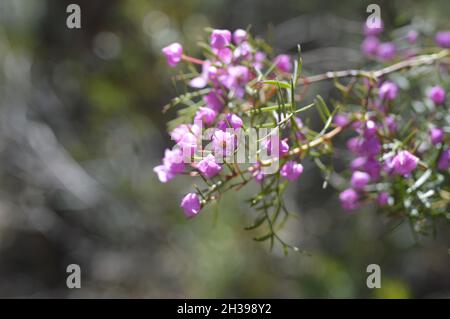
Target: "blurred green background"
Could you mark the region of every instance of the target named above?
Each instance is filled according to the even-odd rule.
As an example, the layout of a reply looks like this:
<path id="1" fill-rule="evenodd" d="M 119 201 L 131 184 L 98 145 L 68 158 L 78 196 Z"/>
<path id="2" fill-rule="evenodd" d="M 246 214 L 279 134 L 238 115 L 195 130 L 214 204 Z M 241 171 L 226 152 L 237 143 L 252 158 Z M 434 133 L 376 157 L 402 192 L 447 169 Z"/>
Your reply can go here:
<path id="1" fill-rule="evenodd" d="M 253 189 L 230 193 L 217 205 L 212 205 L 193 220 L 186 220 L 178 206 L 183 194 L 191 190 L 191 179 L 182 177 L 167 184 L 160 184 L 152 170 L 160 161 L 164 148 L 171 145 L 165 124 L 174 114 L 161 114 L 162 107 L 177 93 L 170 79 L 177 71 L 167 67 L 160 51 L 162 47 L 178 40 L 192 56 L 200 55 L 196 45 L 206 27 L 235 29 L 251 26 L 254 34 L 268 39 L 278 52 L 295 53 L 297 42 L 303 45 L 305 73 L 362 66 L 364 62 L 359 50 L 362 24 L 367 17 L 366 6 L 374 1 L 278 1 L 268 0 L 64 1 L 0 0 L 0 297 L 53 297 L 228 298 L 359 298 L 450 297 L 450 264 L 448 228 L 442 227 L 435 237 L 414 239 L 406 222 L 396 228 L 397 222 L 386 219 L 373 207 L 365 207 L 351 214 L 338 209 L 337 194 L 333 189 L 322 189 L 322 180 L 317 169 L 308 164 L 300 182 L 290 186 L 287 202 L 298 217 L 291 220 L 281 234 L 288 242 L 298 246 L 308 253 L 290 253 L 286 258 L 278 247 L 270 253 L 268 246 L 251 240 L 255 234 L 242 229 L 252 221 L 254 212 L 243 202 Z M 444 1 L 378 1 L 387 29 L 413 23 L 430 28 L 448 23 L 449 3 Z M 382 273 L 382 289 L 369 290 L 366 285 L 366 266 L 373 263 L 380 264 Z M 66 5 L 77 2 L 81 7 L 82 30 L 66 28 Z M 82 289 L 66 288 L 66 266 L 72 263 L 80 264 L 82 272 Z M 330 83 L 316 88 L 325 96 L 331 89 Z"/>

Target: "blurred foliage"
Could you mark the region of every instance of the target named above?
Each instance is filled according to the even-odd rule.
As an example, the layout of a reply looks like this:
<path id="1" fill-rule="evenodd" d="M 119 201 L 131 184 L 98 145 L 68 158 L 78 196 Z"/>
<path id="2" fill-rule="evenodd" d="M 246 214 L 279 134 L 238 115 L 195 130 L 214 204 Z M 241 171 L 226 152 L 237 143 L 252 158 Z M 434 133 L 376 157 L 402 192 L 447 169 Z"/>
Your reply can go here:
<path id="1" fill-rule="evenodd" d="M 319 171 L 307 168 L 298 187 L 289 187 L 287 203 L 298 216 L 283 231 L 283 237 L 309 253 L 284 255 L 280 249 L 270 253 L 266 246 L 253 242 L 243 227 L 251 222 L 250 212 L 243 201 L 251 190 L 228 194 L 218 207 L 210 207 L 194 220 L 185 220 L 176 200 L 189 189 L 187 180 L 161 186 L 152 171 L 169 141 L 164 125 L 173 113 L 162 114 L 162 108 L 176 93 L 160 50 L 165 45 L 176 40 L 185 43 L 189 52 L 195 56 L 198 37 L 207 26 L 231 28 L 251 26 L 254 34 L 265 35 L 280 52 L 295 52 L 297 43 L 302 43 L 304 63 L 308 73 L 359 66 L 362 62 L 359 46 L 367 1 L 270 1 L 266 0 L 114 1 L 45 1 L 3 0 L 0 7 L 0 297 L 287 297 L 446 297 L 450 296 L 449 235 L 441 232 L 434 238 L 414 240 L 406 225 L 396 226 L 381 218 L 371 206 L 349 215 L 337 209 L 337 195 L 330 189 L 323 190 Z M 448 23 L 447 2 L 443 1 L 379 1 L 388 28 L 411 22 Z M 82 9 L 82 30 L 70 30 L 65 27 L 65 7 L 72 2 L 79 3 Z M 66 265 L 78 263 L 82 270 L 82 289 L 70 290 L 65 287 Z M 366 265 L 378 263 L 382 270 L 382 289 L 373 291 L 366 287 Z M 332 93 L 326 84 L 319 89 L 324 97 Z"/>

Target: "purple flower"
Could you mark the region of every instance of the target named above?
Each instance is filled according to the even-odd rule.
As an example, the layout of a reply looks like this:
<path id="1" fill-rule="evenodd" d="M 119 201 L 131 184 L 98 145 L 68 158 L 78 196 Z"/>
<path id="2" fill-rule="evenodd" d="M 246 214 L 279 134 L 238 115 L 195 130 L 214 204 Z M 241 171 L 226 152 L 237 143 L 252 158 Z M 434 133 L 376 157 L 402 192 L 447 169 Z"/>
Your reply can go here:
<path id="1" fill-rule="evenodd" d="M 263 148 L 267 150 L 267 155 L 271 156 L 273 154 L 278 154 L 274 156 L 282 156 L 288 153 L 289 151 L 289 146 L 287 142 L 287 139 L 279 140 L 281 139 L 277 136 L 270 136 L 272 137 L 268 137 L 264 143 Z M 277 150 L 277 145 L 272 145 L 272 139 L 278 141 L 278 148 Z"/>
<path id="2" fill-rule="evenodd" d="M 366 172 L 360 171 L 354 171 L 351 178 L 351 184 L 353 188 L 357 189 L 361 189 L 365 187 L 369 182 L 370 180 L 370 176 Z"/>
<path id="3" fill-rule="evenodd" d="M 204 177 L 209 178 L 216 176 L 221 170 L 221 166 L 217 163 L 215 158 L 214 155 L 210 154 L 204 158 L 197 164 L 197 168 L 201 173 Z"/>
<path id="4" fill-rule="evenodd" d="M 200 200 L 197 194 L 193 193 L 187 193 L 189 194 L 185 195 L 181 202 L 181 203 L 180 207 L 183 208 L 185 216 L 188 218 L 190 218 L 194 217 L 200 212 L 201 206 Z"/>
<path id="5" fill-rule="evenodd" d="M 233 53 L 234 58 L 237 59 L 242 58 L 247 59 L 251 59 L 251 55 L 250 55 L 253 49 L 249 43 L 247 42 L 242 42 L 242 43 L 238 45 L 235 49 Z"/>
<path id="6" fill-rule="evenodd" d="M 246 40 L 247 36 L 247 32 L 245 30 L 241 29 L 238 29 L 234 31 L 233 36 L 233 40 L 236 45 L 240 44 L 244 41 Z"/>
<path id="7" fill-rule="evenodd" d="M 438 128 L 431 128 L 429 132 L 432 144 L 436 145 L 442 142 L 444 137 L 444 132 L 442 129 Z"/>
<path id="8" fill-rule="evenodd" d="M 283 166 L 280 171 L 280 175 L 285 178 L 291 181 L 297 180 L 303 171 L 303 165 L 294 161 L 287 161 Z"/>
<path id="9" fill-rule="evenodd" d="M 380 22 L 379 26 L 369 25 L 368 26 L 367 21 L 364 25 L 364 35 L 369 36 L 377 35 L 383 32 L 384 28 L 384 23 L 380 18 L 379 22 Z"/>
<path id="10" fill-rule="evenodd" d="M 364 54 L 365 55 L 369 57 L 374 56 L 377 54 L 380 42 L 378 38 L 374 36 L 369 36 L 365 38 L 361 45 L 361 49 Z"/>
<path id="11" fill-rule="evenodd" d="M 207 85 L 208 81 L 208 80 L 213 79 L 215 78 L 218 71 L 216 67 L 210 64 L 212 63 L 207 60 L 205 60 L 202 66 L 202 71 L 201 75 L 192 79 L 189 83 L 190 86 L 196 88 L 203 88 Z"/>
<path id="12" fill-rule="evenodd" d="M 243 122 L 241 118 L 237 115 L 233 113 L 228 113 L 226 117 L 227 122 L 235 129 L 237 129 L 242 128 L 243 124 Z"/>
<path id="13" fill-rule="evenodd" d="M 350 169 L 353 171 L 359 170 L 363 168 L 365 163 L 366 163 L 367 159 L 366 157 L 362 156 L 358 157 L 357 157 L 351 161 L 350 165 Z"/>
<path id="14" fill-rule="evenodd" d="M 380 162 L 376 159 L 373 157 L 369 157 L 364 164 L 363 168 L 369 175 L 372 181 L 373 180 L 377 180 L 380 176 L 381 168 L 382 168 Z"/>
<path id="15" fill-rule="evenodd" d="M 194 155 L 197 149 L 199 143 L 199 139 L 198 136 L 191 132 L 187 132 L 189 133 L 184 134 L 181 138 L 177 143 L 178 147 L 182 150 L 184 157 L 190 157 Z"/>
<path id="16" fill-rule="evenodd" d="M 348 125 L 349 121 L 348 117 L 346 115 L 339 113 L 334 117 L 333 121 L 335 125 L 339 127 L 343 127 L 347 125 Z"/>
<path id="17" fill-rule="evenodd" d="M 233 134 L 227 131 L 218 130 L 216 131 L 215 131 L 212 137 L 212 143 L 214 150 L 215 154 L 220 156 L 225 155 L 229 155 L 233 152 L 235 148 L 237 143 L 236 136 Z"/>
<path id="18" fill-rule="evenodd" d="M 360 145 L 359 152 L 362 154 L 369 156 L 374 156 L 380 153 L 381 149 L 381 143 L 379 139 L 375 134 L 374 136 L 364 139 Z"/>
<path id="19" fill-rule="evenodd" d="M 391 115 L 390 115 L 385 118 L 385 122 L 389 131 L 389 132 L 394 133 L 397 129 L 397 125 L 395 119 L 395 117 Z"/>
<path id="20" fill-rule="evenodd" d="M 259 51 L 255 53 L 254 60 L 255 61 L 253 65 L 254 68 L 260 70 L 263 68 L 263 63 L 266 58 L 266 54 L 263 52 Z"/>
<path id="21" fill-rule="evenodd" d="M 165 150 L 165 155 L 163 159 L 163 163 L 165 167 L 172 172 L 176 174 L 181 173 L 184 171 L 185 165 L 183 159 L 183 155 L 181 150 L 176 148 L 172 150 L 168 149 Z"/>
<path id="22" fill-rule="evenodd" d="M 385 171 L 388 175 L 392 175 L 394 171 L 394 167 L 393 162 L 394 156 L 390 156 L 386 158 L 385 159 L 383 165 L 383 171 Z"/>
<path id="23" fill-rule="evenodd" d="M 396 174 L 406 176 L 404 177 L 410 176 L 411 172 L 415 170 L 419 161 L 419 159 L 415 156 L 409 152 L 405 150 L 401 151 L 393 158 L 392 163 L 394 171 Z"/>
<path id="24" fill-rule="evenodd" d="M 223 49 L 227 47 L 230 44 L 231 40 L 231 33 L 229 30 L 225 30 L 215 29 L 217 30 L 213 30 L 213 31 L 210 38 L 210 43 L 212 48 L 217 49 Z"/>
<path id="25" fill-rule="evenodd" d="M 263 180 L 265 176 L 265 175 L 262 169 L 261 168 L 261 163 L 259 162 L 255 165 L 255 169 L 252 175 L 257 183 L 261 183 Z"/>
<path id="26" fill-rule="evenodd" d="M 175 177 L 175 174 L 167 170 L 167 168 L 163 165 L 159 165 L 155 167 L 154 166 L 153 171 L 156 173 L 158 178 L 161 183 L 165 183 L 169 181 Z"/>
<path id="27" fill-rule="evenodd" d="M 218 123 L 217 128 L 223 131 L 230 127 L 236 129 L 242 128 L 243 124 L 243 122 L 241 118 L 235 114 L 233 113 L 228 113 L 226 116 L 225 120 L 222 120 Z"/>
<path id="28" fill-rule="evenodd" d="M 226 47 L 227 48 L 219 49 L 213 49 L 214 54 L 215 53 L 219 60 L 225 64 L 230 64 L 232 60 L 233 56 L 233 54 L 232 50 Z"/>
<path id="29" fill-rule="evenodd" d="M 394 58 L 396 54 L 396 47 L 394 43 L 390 42 L 385 42 L 387 43 L 381 43 L 378 47 L 377 52 L 377 56 L 380 60 L 385 61 L 386 61 L 390 60 Z"/>
<path id="30" fill-rule="evenodd" d="M 223 99 L 219 93 L 218 91 L 213 90 L 210 92 L 205 96 L 204 95 L 204 100 L 207 106 L 212 109 L 216 111 L 216 112 L 220 112 L 224 105 L 224 103 Z"/>
<path id="31" fill-rule="evenodd" d="M 390 194 L 387 192 L 380 192 L 377 197 L 377 201 L 380 206 L 386 206 L 389 202 Z"/>
<path id="32" fill-rule="evenodd" d="M 281 55 L 276 56 L 274 60 L 274 63 L 276 66 L 280 71 L 288 73 L 289 72 L 292 70 L 292 64 L 289 56 L 284 54 L 279 54 Z"/>
<path id="33" fill-rule="evenodd" d="M 353 189 L 352 188 L 348 188 L 340 193 L 339 196 L 340 202 L 342 207 L 347 210 L 352 210 L 357 208 L 358 206 L 358 202 L 359 196 L 357 192 Z"/>
<path id="34" fill-rule="evenodd" d="M 230 66 L 228 69 L 228 74 L 222 77 L 222 82 L 224 86 L 234 92 L 238 97 L 242 98 L 245 94 L 245 90 L 244 88 L 247 83 L 250 79 L 250 72 L 247 67 L 240 65 L 235 66 Z"/>
<path id="35" fill-rule="evenodd" d="M 450 48 L 450 31 L 439 31 L 441 32 L 437 32 L 435 36 L 435 41 L 439 47 L 446 48 Z"/>
<path id="36" fill-rule="evenodd" d="M 207 107 L 199 107 L 194 119 L 197 120 L 203 121 L 206 125 L 208 125 L 212 124 L 217 116 L 217 112 L 211 108 Z"/>
<path id="37" fill-rule="evenodd" d="M 359 137 L 353 137 L 348 140 L 346 144 L 347 148 L 353 153 L 355 154 L 359 154 L 360 153 L 361 141 Z"/>
<path id="38" fill-rule="evenodd" d="M 374 121 L 370 120 L 369 120 L 365 122 L 364 135 L 366 138 L 369 138 L 375 135 L 377 131 L 377 125 Z"/>
<path id="39" fill-rule="evenodd" d="M 444 88 L 438 85 L 436 85 L 430 89 L 428 93 L 428 97 L 436 104 L 440 104 L 444 103 L 445 99 L 445 92 Z"/>
<path id="40" fill-rule="evenodd" d="M 416 43 L 417 40 L 419 35 L 417 31 L 413 30 L 410 30 L 407 35 L 407 39 L 410 44 L 412 44 Z"/>
<path id="41" fill-rule="evenodd" d="M 261 183 L 263 180 L 265 176 L 265 174 L 260 170 L 258 170 L 253 173 L 253 176 L 256 182 Z"/>
<path id="42" fill-rule="evenodd" d="M 394 83 L 389 81 L 385 81 L 381 86 L 379 90 L 379 95 L 381 99 L 386 100 L 393 100 L 397 97 L 398 91 L 398 86 Z"/>
<path id="43" fill-rule="evenodd" d="M 166 56 L 167 62 L 169 66 L 174 67 L 181 61 L 183 50 L 182 46 L 178 43 L 175 42 L 167 46 L 162 49 L 163 54 Z"/>
<path id="44" fill-rule="evenodd" d="M 173 140 L 177 143 L 180 141 L 185 134 L 190 133 L 191 128 L 190 126 L 185 124 L 182 124 L 178 126 L 170 133 L 172 140 Z"/>
<path id="45" fill-rule="evenodd" d="M 169 181 L 175 177 L 175 175 L 183 172 L 185 168 L 183 153 L 180 149 L 175 149 L 171 150 L 166 148 L 165 155 L 163 159 L 163 165 L 156 166 L 153 170 L 157 175 L 160 182 L 165 183 Z"/>
<path id="46" fill-rule="evenodd" d="M 438 168 L 441 170 L 447 170 L 450 166 L 450 149 L 446 149 L 441 155 L 438 161 Z"/>

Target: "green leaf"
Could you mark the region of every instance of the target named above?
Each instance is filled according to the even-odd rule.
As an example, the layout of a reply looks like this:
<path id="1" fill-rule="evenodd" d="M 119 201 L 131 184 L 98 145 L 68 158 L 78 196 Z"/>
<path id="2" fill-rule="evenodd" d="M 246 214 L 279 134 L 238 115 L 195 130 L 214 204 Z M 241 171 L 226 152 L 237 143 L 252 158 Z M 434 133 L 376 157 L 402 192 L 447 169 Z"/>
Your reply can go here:
<path id="1" fill-rule="evenodd" d="M 260 237 L 255 237 L 254 240 L 257 241 L 264 241 L 268 239 L 272 239 L 271 238 L 273 239 L 274 234 L 273 233 L 269 233 Z"/>
<path id="2" fill-rule="evenodd" d="M 285 89 L 290 89 L 291 87 L 291 86 L 288 82 L 275 80 L 266 80 L 261 82 L 264 84 L 275 85 Z"/>
<path id="3" fill-rule="evenodd" d="M 253 224 L 244 228 L 246 230 L 251 230 L 257 228 L 261 225 L 263 224 L 266 219 L 266 217 L 267 216 L 263 215 L 257 219 Z"/>

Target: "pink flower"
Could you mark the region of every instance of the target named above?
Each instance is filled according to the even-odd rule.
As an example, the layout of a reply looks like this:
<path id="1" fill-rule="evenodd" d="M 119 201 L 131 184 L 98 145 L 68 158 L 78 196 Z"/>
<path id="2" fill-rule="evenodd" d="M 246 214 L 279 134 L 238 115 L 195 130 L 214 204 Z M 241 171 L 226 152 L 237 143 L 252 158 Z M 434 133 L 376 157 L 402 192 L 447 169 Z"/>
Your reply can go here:
<path id="1" fill-rule="evenodd" d="M 185 166 L 183 159 L 183 154 L 180 149 L 175 149 L 171 150 L 166 148 L 165 155 L 163 159 L 163 165 L 156 166 L 153 170 L 157 175 L 160 182 L 165 183 L 172 179 L 178 174 L 184 172 Z"/>
<path id="2" fill-rule="evenodd" d="M 385 118 L 385 122 L 389 131 L 389 132 L 394 133 L 397 129 L 397 125 L 395 119 L 395 117 L 391 115 L 390 115 Z"/>
<path id="3" fill-rule="evenodd" d="M 442 87 L 437 85 L 437 86 L 432 87 L 429 91 L 428 96 L 435 104 L 440 104 L 444 103 L 445 99 L 445 91 Z"/>
<path id="4" fill-rule="evenodd" d="M 202 71 L 201 75 L 192 79 L 189 83 L 190 86 L 196 88 L 204 88 L 207 84 L 210 79 L 214 79 L 216 76 L 218 71 L 216 67 L 210 64 L 212 63 L 207 60 L 205 60 L 202 66 Z"/>
<path id="5" fill-rule="evenodd" d="M 224 103 L 223 99 L 218 91 L 214 90 L 213 90 L 210 92 L 205 96 L 204 95 L 204 100 L 207 106 L 212 109 L 216 111 L 216 112 L 220 112 L 224 105 Z"/>
<path id="6" fill-rule="evenodd" d="M 189 193 L 182 199 L 180 207 L 183 208 L 185 216 L 188 218 L 190 218 L 194 217 L 200 212 L 201 206 L 200 200 L 197 194 L 193 193 Z"/>
<path id="7" fill-rule="evenodd" d="M 380 153 L 381 151 L 381 143 L 379 139 L 375 134 L 374 136 L 367 138 L 363 139 L 360 145 L 359 146 L 359 150 L 360 154 L 363 154 L 369 156 L 374 156 Z"/>
<path id="8" fill-rule="evenodd" d="M 417 31 L 413 30 L 410 30 L 407 35 L 407 39 L 410 44 L 412 44 L 416 43 L 417 40 L 419 35 Z"/>
<path id="9" fill-rule="evenodd" d="M 158 178 L 161 183 L 165 183 L 169 181 L 175 177 L 175 174 L 167 170 L 167 168 L 163 165 L 159 165 L 155 167 L 154 166 L 153 171 L 156 173 Z"/>
<path id="10" fill-rule="evenodd" d="M 213 53 L 217 56 L 219 60 L 225 64 L 229 64 L 232 62 L 233 54 L 232 50 L 230 48 L 226 47 L 222 49 L 213 49 Z"/>
<path id="11" fill-rule="evenodd" d="M 178 43 L 175 42 L 167 46 L 162 49 L 163 54 L 166 56 L 167 62 L 169 66 L 174 67 L 181 61 L 183 50 L 182 46 Z"/>
<path id="12" fill-rule="evenodd" d="M 429 132 L 432 144 L 436 145 L 442 142 L 444 137 L 444 132 L 442 129 L 438 128 L 431 128 Z"/>
<path id="13" fill-rule="evenodd" d="M 355 209 L 359 206 L 358 202 L 359 196 L 357 192 L 353 189 L 352 188 L 348 188 L 340 193 L 339 196 L 340 202 L 342 207 L 347 210 L 351 210 Z"/>
<path id="14" fill-rule="evenodd" d="M 369 36 L 365 38 L 361 45 L 361 49 L 364 54 L 365 55 L 369 57 L 375 56 L 377 54 L 379 45 L 380 45 L 380 42 L 378 38 L 374 36 Z"/>
<path id="15" fill-rule="evenodd" d="M 412 173 L 411 172 L 415 170 L 419 161 L 419 159 L 408 151 L 401 151 L 393 158 L 392 162 L 393 168 L 395 173 L 399 175 L 408 176 Z"/>
<path id="16" fill-rule="evenodd" d="M 211 108 L 207 107 L 199 107 L 194 119 L 197 120 L 203 121 L 206 125 L 209 125 L 213 123 L 217 116 L 217 112 Z"/>
<path id="17" fill-rule="evenodd" d="M 381 165 L 379 161 L 373 157 L 369 157 L 364 164 L 364 166 L 363 167 L 365 172 L 369 174 L 369 175 L 372 180 L 376 180 L 380 177 L 381 169 L 382 169 Z"/>
<path id="18" fill-rule="evenodd" d="M 172 140 L 173 140 L 177 143 L 180 141 L 185 134 L 190 133 L 190 126 L 185 124 L 182 124 L 178 126 L 170 133 Z"/>
<path id="19" fill-rule="evenodd" d="M 369 120 L 365 122 L 364 135 L 366 138 L 369 138 L 375 135 L 377 131 L 377 125 L 374 121 L 370 120 Z"/>
<path id="20" fill-rule="evenodd" d="M 435 36 L 435 41 L 439 47 L 446 48 L 450 48 L 450 31 L 439 31 L 441 32 L 437 32 Z"/>
<path id="21" fill-rule="evenodd" d="M 251 58 L 251 53 L 253 49 L 249 43 L 247 42 L 242 42 L 242 43 L 238 45 L 235 49 L 233 53 L 234 58 L 237 59 L 242 58 L 250 60 Z"/>
<path id="22" fill-rule="evenodd" d="M 289 146 L 287 142 L 287 139 L 280 140 L 279 136 L 269 136 L 264 143 L 263 146 L 267 151 L 267 155 L 272 156 L 270 155 L 275 154 L 274 156 L 282 156 L 288 153 L 289 151 Z M 278 143 L 278 148 L 277 150 L 277 145 L 272 145 L 272 139 L 274 139 L 279 142 Z"/>
<path id="23" fill-rule="evenodd" d="M 343 127 L 347 125 L 348 125 L 349 121 L 348 117 L 346 115 L 338 113 L 334 118 L 333 121 L 335 125 L 339 127 Z"/>
<path id="24" fill-rule="evenodd" d="M 396 54 L 396 47 L 394 43 L 390 42 L 385 42 L 387 43 L 382 43 L 378 46 L 377 51 L 377 56 L 380 60 L 385 61 L 386 61 L 390 60 L 394 58 Z"/>
<path id="25" fill-rule="evenodd" d="M 356 189 L 361 189 L 365 187 L 369 182 L 370 180 L 370 175 L 365 172 L 360 171 L 356 171 L 352 173 L 351 183 L 352 187 Z"/>
<path id="26" fill-rule="evenodd" d="M 222 120 L 218 123 L 217 128 L 223 131 L 230 127 L 236 129 L 242 128 L 243 124 L 243 122 L 241 118 L 237 115 L 233 113 L 228 113 L 226 116 L 225 120 Z"/>
<path id="27" fill-rule="evenodd" d="M 260 70 L 263 68 L 263 63 L 266 58 L 266 54 L 263 52 L 259 51 L 255 53 L 254 57 L 254 61 L 255 61 L 253 65 L 254 68 Z"/>
<path id="28" fill-rule="evenodd" d="M 361 143 L 361 139 L 358 137 L 353 137 L 349 139 L 348 138 L 346 145 L 349 150 L 353 153 L 355 154 L 359 154 L 360 153 Z"/>
<path id="29" fill-rule="evenodd" d="M 380 206 L 384 206 L 388 204 L 389 202 L 390 194 L 387 192 L 380 192 L 377 197 L 377 201 Z"/>
<path id="30" fill-rule="evenodd" d="M 234 31 L 233 36 L 233 40 L 236 45 L 240 44 L 241 43 L 247 39 L 247 32 L 245 30 L 241 29 L 238 29 Z"/>
<path id="31" fill-rule="evenodd" d="M 228 74 L 221 77 L 223 85 L 231 91 L 234 92 L 237 97 L 242 98 L 245 93 L 245 86 L 250 79 L 250 72 L 247 67 L 240 65 L 235 66 L 230 66 L 228 69 Z"/>
<path id="32" fill-rule="evenodd" d="M 226 117 L 227 122 L 231 125 L 232 128 L 237 129 L 242 128 L 243 124 L 243 122 L 241 118 L 237 115 L 233 113 L 228 113 Z"/>
<path id="33" fill-rule="evenodd" d="M 441 170 L 447 170 L 450 166 L 450 149 L 446 149 L 441 155 L 438 161 L 438 168 Z"/>
<path id="34" fill-rule="evenodd" d="M 183 155 L 180 149 L 176 148 L 172 150 L 168 149 L 165 150 L 165 155 L 163 159 L 163 163 L 165 167 L 166 167 L 172 172 L 177 174 L 183 172 L 185 167 Z"/>
<path id="35" fill-rule="evenodd" d="M 177 146 L 182 150 L 183 154 L 185 157 L 189 157 L 194 155 L 197 149 L 199 141 L 199 137 L 190 132 L 184 134 L 181 138 L 177 143 Z"/>
<path id="36" fill-rule="evenodd" d="M 210 154 L 204 158 L 197 164 L 197 168 L 201 173 L 204 177 L 209 178 L 216 176 L 221 170 L 221 166 L 217 163 L 215 158 L 214 155 Z"/>
<path id="37" fill-rule="evenodd" d="M 274 60 L 274 63 L 276 66 L 280 71 L 288 73 L 289 72 L 292 70 L 292 64 L 289 56 L 285 54 L 281 54 L 281 55 L 276 56 Z"/>
<path id="38" fill-rule="evenodd" d="M 215 29 L 217 30 L 213 30 L 213 31 L 210 38 L 210 43 L 212 48 L 217 49 L 223 49 L 227 47 L 230 44 L 231 40 L 231 33 L 229 30 L 225 30 Z"/>
<path id="39" fill-rule="evenodd" d="M 236 136 L 233 134 L 227 131 L 226 131 L 219 130 L 215 131 L 212 138 L 212 142 L 215 154 L 220 156 L 224 155 L 228 155 L 232 154 L 235 148 L 237 143 Z"/>
<path id="40" fill-rule="evenodd" d="M 371 25 L 373 24 L 368 25 L 366 21 L 366 23 L 364 23 L 364 35 L 368 36 L 372 36 L 377 35 L 383 32 L 384 28 L 384 24 L 383 20 L 378 21 L 380 22 L 379 26 Z"/>
<path id="41" fill-rule="evenodd" d="M 350 168 L 352 171 L 361 170 L 364 166 L 367 161 L 367 158 L 363 156 L 359 156 L 361 157 L 357 157 L 351 161 L 350 166 Z"/>
<path id="42" fill-rule="evenodd" d="M 261 183 L 263 180 L 265 176 L 265 174 L 261 171 L 263 170 L 256 170 L 253 174 L 253 176 L 255 180 L 257 183 Z"/>
<path id="43" fill-rule="evenodd" d="M 397 96 L 398 92 L 398 88 L 396 84 L 392 82 L 388 81 L 385 81 L 381 86 L 379 90 L 379 95 L 381 99 L 386 100 L 394 100 Z"/>
<path id="44" fill-rule="evenodd" d="M 294 161 L 287 161 L 283 166 L 280 171 L 280 175 L 285 178 L 291 181 L 298 179 L 303 171 L 303 165 Z"/>

